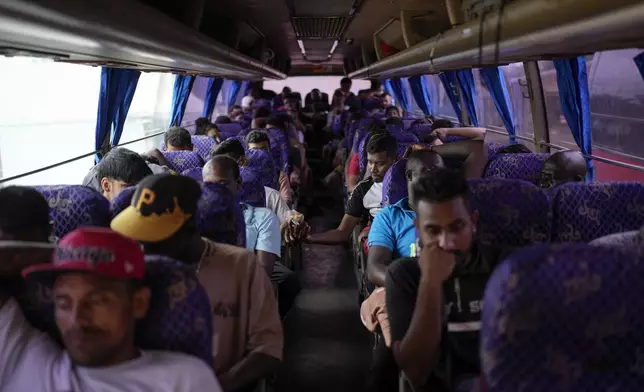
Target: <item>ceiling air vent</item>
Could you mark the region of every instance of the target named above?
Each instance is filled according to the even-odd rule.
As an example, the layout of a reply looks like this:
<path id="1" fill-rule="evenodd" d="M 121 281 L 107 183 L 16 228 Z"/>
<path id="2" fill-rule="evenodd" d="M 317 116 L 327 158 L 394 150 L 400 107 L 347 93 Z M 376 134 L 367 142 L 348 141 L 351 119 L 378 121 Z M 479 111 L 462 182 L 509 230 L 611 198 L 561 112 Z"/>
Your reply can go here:
<path id="1" fill-rule="evenodd" d="M 322 39 L 328 39 L 332 40 L 339 39 L 343 34 L 348 24 L 349 18 L 344 16 L 331 16 L 327 17 L 292 17 L 292 23 L 296 36 L 297 40 Z"/>

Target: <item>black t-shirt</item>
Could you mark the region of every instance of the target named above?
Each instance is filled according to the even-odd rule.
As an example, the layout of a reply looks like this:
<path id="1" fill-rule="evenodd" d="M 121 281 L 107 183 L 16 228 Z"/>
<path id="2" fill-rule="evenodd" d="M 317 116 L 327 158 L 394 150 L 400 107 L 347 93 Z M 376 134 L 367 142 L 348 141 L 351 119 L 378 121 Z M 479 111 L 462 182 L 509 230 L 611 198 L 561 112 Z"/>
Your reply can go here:
<path id="1" fill-rule="evenodd" d="M 469 257 L 458 260 L 451 277 L 444 282 L 443 289 L 444 310 L 443 315 L 442 353 L 438 368 L 433 371 L 429 381 L 432 385 L 422 389 L 433 391 L 438 377 L 447 385 L 453 385 L 459 378 L 480 374 L 479 347 L 480 321 L 483 296 L 486 284 L 494 268 L 511 250 L 487 246 L 474 241 Z M 407 332 L 411 322 L 417 296 L 421 274 L 417 258 L 402 258 L 389 265 L 386 281 L 386 298 L 392 341 L 401 341 Z"/>
<path id="2" fill-rule="evenodd" d="M 361 218 L 366 221 L 371 222 L 373 219 L 382 208 L 382 182 L 376 182 L 369 176 L 368 178 L 358 183 L 349 197 L 345 210 L 345 214 L 355 217 Z"/>

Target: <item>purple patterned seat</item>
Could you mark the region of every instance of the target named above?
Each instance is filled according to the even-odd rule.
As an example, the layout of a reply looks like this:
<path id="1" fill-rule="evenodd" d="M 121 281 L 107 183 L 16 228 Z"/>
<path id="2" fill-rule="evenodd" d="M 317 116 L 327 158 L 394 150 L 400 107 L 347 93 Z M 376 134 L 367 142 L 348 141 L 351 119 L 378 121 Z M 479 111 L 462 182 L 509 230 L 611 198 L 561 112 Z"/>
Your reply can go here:
<path id="1" fill-rule="evenodd" d="M 204 162 L 208 161 L 211 157 L 211 154 L 217 145 L 216 140 L 212 137 L 204 135 L 197 135 L 191 137 L 193 146 L 195 151 L 200 155 Z"/>
<path id="2" fill-rule="evenodd" d="M 240 173 L 242 180 L 242 184 L 239 193 L 239 197 L 240 201 L 248 204 L 254 207 L 266 207 L 266 200 L 265 189 L 260 176 L 257 172 L 246 167 L 240 168 Z"/>
<path id="3" fill-rule="evenodd" d="M 467 140 L 467 138 L 461 136 L 449 135 L 442 140 L 445 143 L 450 143 L 460 141 Z"/>
<path id="4" fill-rule="evenodd" d="M 516 247 L 548 242 L 551 223 L 549 214 L 550 206 L 546 194 L 538 187 L 530 183 L 518 180 L 490 179 L 469 180 L 472 197 L 472 207 L 479 211 L 478 234 L 482 242 L 497 246 Z"/>
<path id="5" fill-rule="evenodd" d="M 207 182 L 202 184 L 202 194 L 198 204 L 196 219 L 197 230 L 201 233 L 202 236 L 216 242 L 245 247 L 245 222 L 238 197 L 234 196 L 227 187 L 221 184 Z"/>
<path id="6" fill-rule="evenodd" d="M 641 257 L 644 257 L 644 227 L 638 230 L 616 233 L 601 237 L 590 242 L 589 244 L 595 246 L 614 247 L 619 249 L 622 248 L 627 249 L 636 253 Z"/>
<path id="7" fill-rule="evenodd" d="M 204 162 L 200 155 L 196 152 L 192 151 L 178 151 L 170 152 L 162 151 L 162 153 L 168 162 L 170 169 L 178 173 L 181 173 L 189 169 L 197 167 L 204 167 Z"/>
<path id="8" fill-rule="evenodd" d="M 277 171 L 275 168 L 273 159 L 268 153 L 262 150 L 250 150 L 246 153 L 247 161 L 247 168 L 252 170 L 260 175 L 263 185 L 275 189 L 279 189 L 278 176 Z"/>
<path id="9" fill-rule="evenodd" d="M 362 138 L 359 144 L 357 152 L 359 157 L 359 167 L 361 175 L 366 172 L 367 166 L 367 153 L 366 149 L 369 137 L 366 137 Z"/>
<path id="10" fill-rule="evenodd" d="M 186 170 L 180 174 L 182 175 L 191 178 L 200 183 L 203 182 L 203 168 L 197 167 Z"/>
<path id="11" fill-rule="evenodd" d="M 267 129 L 266 132 L 269 138 L 272 158 L 276 166 L 283 172 L 290 175 L 288 156 L 290 146 L 288 138 L 285 132 L 279 129 Z"/>
<path id="12" fill-rule="evenodd" d="M 504 147 L 504 145 L 500 143 L 492 142 L 487 142 L 488 154 L 488 160 L 494 157 L 500 149 Z"/>
<path id="13" fill-rule="evenodd" d="M 644 303 L 638 300 L 644 293 L 641 283 L 644 276 L 644 262 L 633 254 L 609 248 L 603 248 L 580 244 L 560 244 L 529 247 L 510 256 L 496 268 L 486 287 L 482 312 L 481 347 L 482 372 L 488 392 L 638 391 L 644 383 Z"/>
<path id="14" fill-rule="evenodd" d="M 396 203 L 402 199 L 408 196 L 408 190 L 405 172 L 407 160 L 403 158 L 394 163 L 387 171 L 383 180 L 383 192 L 382 205 L 385 206 L 391 205 Z"/>
<path id="15" fill-rule="evenodd" d="M 97 226 L 108 227 L 111 219 L 109 201 L 97 191 L 90 187 L 79 185 L 49 185 L 35 187 L 45 198 L 49 204 L 50 212 L 50 219 L 53 223 L 53 235 L 58 239 L 77 228 L 84 226 Z"/>
<path id="16" fill-rule="evenodd" d="M 550 154 L 540 153 L 533 153 L 531 154 L 496 154 L 487 165 L 484 174 L 484 178 L 498 178 L 524 180 L 538 185 L 541 171 Z"/>
<path id="17" fill-rule="evenodd" d="M 409 131 L 410 132 L 416 135 L 421 142 L 424 141 L 432 135 L 432 125 L 430 124 L 419 124 L 410 128 Z"/>
<path id="18" fill-rule="evenodd" d="M 594 183 L 571 183 L 561 185 L 554 189 L 552 204 L 553 221 L 551 238 L 552 242 L 586 242 L 609 234 L 639 229 L 644 223 L 644 184 L 636 182 L 598 182 Z"/>
<path id="19" fill-rule="evenodd" d="M 136 190 L 136 186 L 132 186 L 124 189 L 110 202 L 110 214 L 112 219 L 126 208 L 130 206 L 132 201 L 133 196 Z"/>
<path id="20" fill-rule="evenodd" d="M 237 136 L 242 130 L 241 124 L 234 122 L 233 123 L 221 124 L 216 124 L 220 132 L 220 140 L 225 140 L 231 137 Z"/>
<path id="21" fill-rule="evenodd" d="M 150 306 L 145 318 L 136 325 L 136 342 L 139 347 L 150 350 L 163 350 L 180 352 L 198 357 L 210 365 L 212 361 L 212 340 L 213 332 L 211 308 L 209 297 L 197 278 L 194 267 L 178 261 L 159 256 L 146 256 L 146 283 L 152 292 Z"/>

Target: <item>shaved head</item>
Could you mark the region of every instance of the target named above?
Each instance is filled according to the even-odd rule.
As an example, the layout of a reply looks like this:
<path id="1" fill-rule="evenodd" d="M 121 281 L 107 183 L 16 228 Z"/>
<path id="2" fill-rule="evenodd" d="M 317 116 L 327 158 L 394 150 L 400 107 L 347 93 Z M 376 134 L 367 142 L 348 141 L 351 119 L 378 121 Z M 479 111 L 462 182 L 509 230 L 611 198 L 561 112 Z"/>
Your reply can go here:
<path id="1" fill-rule="evenodd" d="M 568 182 L 579 182 L 584 181 L 587 173 L 587 162 L 583 155 L 577 151 L 561 151 L 551 155 L 546 161 L 543 169 L 541 173 L 540 186 L 547 188 Z"/>
<path id="2" fill-rule="evenodd" d="M 237 194 L 241 184 L 241 180 L 238 163 L 234 159 L 226 155 L 219 155 L 214 157 L 206 163 L 202 171 L 203 179 L 204 182 L 220 183 L 229 188 L 233 194 Z"/>

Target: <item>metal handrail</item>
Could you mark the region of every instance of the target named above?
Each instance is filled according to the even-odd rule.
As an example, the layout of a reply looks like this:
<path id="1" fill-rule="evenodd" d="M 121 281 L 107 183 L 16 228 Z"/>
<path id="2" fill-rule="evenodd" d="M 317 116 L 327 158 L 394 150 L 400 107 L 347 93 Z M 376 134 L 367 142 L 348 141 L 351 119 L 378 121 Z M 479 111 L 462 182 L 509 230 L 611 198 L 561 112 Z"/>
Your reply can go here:
<path id="1" fill-rule="evenodd" d="M 0 179 L 0 184 L 15 180 L 45 171 L 71 163 L 84 158 L 89 157 L 98 153 L 102 150 L 96 150 L 91 152 L 87 153 L 53 164 L 26 172 L 16 175 Z M 164 134 L 167 131 L 161 131 L 153 134 L 148 135 L 144 137 L 121 143 L 117 145 L 112 145 L 111 148 L 120 147 L 151 138 Z M 186 127 L 190 127 L 195 125 L 194 123 L 183 126 Z"/>

